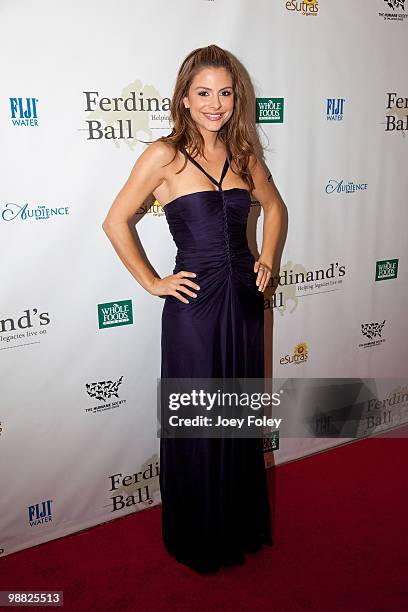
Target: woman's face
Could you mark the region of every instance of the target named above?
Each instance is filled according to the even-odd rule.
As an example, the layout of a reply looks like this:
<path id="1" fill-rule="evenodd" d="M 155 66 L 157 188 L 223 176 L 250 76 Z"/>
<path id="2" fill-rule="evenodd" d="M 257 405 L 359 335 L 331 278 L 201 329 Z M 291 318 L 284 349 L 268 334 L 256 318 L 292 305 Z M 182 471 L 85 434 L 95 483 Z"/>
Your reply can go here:
<path id="1" fill-rule="evenodd" d="M 183 98 L 183 102 L 186 108 L 190 108 L 190 114 L 201 130 L 218 131 L 229 119 L 233 113 L 234 99 L 231 74 L 224 68 L 207 67 L 197 73 L 193 79 L 189 89 L 188 96 Z"/>

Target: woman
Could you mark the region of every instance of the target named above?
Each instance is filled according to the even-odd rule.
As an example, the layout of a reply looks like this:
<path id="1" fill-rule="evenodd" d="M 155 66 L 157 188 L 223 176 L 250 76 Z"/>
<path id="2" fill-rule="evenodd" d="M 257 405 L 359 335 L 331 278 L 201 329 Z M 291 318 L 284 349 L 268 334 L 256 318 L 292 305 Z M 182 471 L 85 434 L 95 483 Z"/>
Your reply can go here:
<path id="1" fill-rule="evenodd" d="M 174 127 L 170 135 L 154 142 L 140 155 L 126 183 L 116 198 L 103 224 L 103 228 L 125 266 L 142 286 L 154 296 L 165 296 L 162 318 L 161 378 L 264 378 L 263 293 L 269 281 L 281 223 L 281 202 L 277 191 L 257 159 L 246 121 L 247 99 L 237 61 L 227 52 L 213 44 L 189 53 L 180 67 L 171 104 L 171 115 Z M 244 552 L 259 550 L 263 544 L 272 544 L 270 512 L 261 438 L 160 438 L 160 483 L 162 503 L 162 534 L 167 550 L 179 561 L 199 572 L 215 572 L 222 566 L 245 562 Z M 152 192 L 162 205 L 174 240 L 178 248 L 174 272 L 163 278 L 156 277 L 143 260 L 129 230 L 128 221 Z M 260 203 L 264 212 L 263 240 L 260 258 L 255 260 L 247 244 L 246 227 L 251 203 L 250 192 Z"/>

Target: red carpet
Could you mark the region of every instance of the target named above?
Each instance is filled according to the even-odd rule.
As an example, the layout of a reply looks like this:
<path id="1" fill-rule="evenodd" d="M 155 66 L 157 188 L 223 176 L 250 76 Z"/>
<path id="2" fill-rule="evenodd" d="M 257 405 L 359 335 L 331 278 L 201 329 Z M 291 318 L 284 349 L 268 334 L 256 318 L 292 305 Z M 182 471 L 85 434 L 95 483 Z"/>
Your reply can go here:
<path id="1" fill-rule="evenodd" d="M 396 612 L 407 609 L 408 564 L 407 559 L 408 537 L 406 477 L 407 440 L 388 438 L 370 438 L 350 444 L 269 470 L 271 497 L 275 507 L 274 546 L 248 556 L 246 565 L 223 569 L 216 575 L 200 576 L 170 558 L 162 546 L 160 528 L 160 506 L 48 543 L 13 554 L 0 560 L 0 590 L 64 590 L 64 610 L 117 610 L 223 612 L 259 611 L 294 612 L 298 611 Z M 246 492 L 243 484 L 242 503 L 250 503 L 250 490 Z"/>

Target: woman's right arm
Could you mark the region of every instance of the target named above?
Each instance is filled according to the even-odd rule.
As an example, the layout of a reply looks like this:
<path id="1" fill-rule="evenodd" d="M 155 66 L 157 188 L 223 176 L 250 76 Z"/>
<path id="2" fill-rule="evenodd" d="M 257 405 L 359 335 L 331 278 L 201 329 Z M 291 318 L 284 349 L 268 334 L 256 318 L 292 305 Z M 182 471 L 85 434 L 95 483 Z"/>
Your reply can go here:
<path id="1" fill-rule="evenodd" d="M 198 285 L 185 278 L 180 278 L 180 273 L 163 278 L 156 277 L 146 263 L 134 239 L 129 227 L 129 221 L 145 201 L 164 180 L 166 168 L 162 167 L 171 159 L 168 148 L 164 143 L 159 142 L 150 144 L 136 161 L 128 179 L 114 200 L 103 222 L 102 227 L 122 262 L 140 285 L 150 293 L 154 295 L 173 295 L 185 303 L 189 301 L 179 293 L 180 290 L 188 295 L 196 297 L 194 293 L 187 289 L 183 285 L 198 289 Z M 195 274 L 188 272 L 181 276 L 195 276 Z"/>

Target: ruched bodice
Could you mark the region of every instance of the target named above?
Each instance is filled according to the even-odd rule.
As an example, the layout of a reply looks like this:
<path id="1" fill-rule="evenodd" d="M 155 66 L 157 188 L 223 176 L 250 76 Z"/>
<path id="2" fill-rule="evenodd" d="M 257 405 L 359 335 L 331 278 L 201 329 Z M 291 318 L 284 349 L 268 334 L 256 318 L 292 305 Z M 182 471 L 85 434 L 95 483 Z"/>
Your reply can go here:
<path id="1" fill-rule="evenodd" d="M 262 378 L 264 371 L 263 294 L 257 290 L 254 258 L 247 243 L 247 222 L 251 204 L 250 192 L 243 188 L 222 189 L 222 182 L 231 161 L 226 158 L 219 182 L 210 176 L 196 161 L 184 151 L 190 161 L 205 174 L 217 188 L 181 195 L 165 205 L 164 209 L 169 228 L 177 249 L 173 273 L 181 271 L 196 272 L 194 280 L 200 287 L 196 298 L 185 296 L 190 301 L 186 304 L 173 295 L 166 295 L 162 315 L 162 348 L 161 377 L 166 378 L 228 378 L 237 377 Z M 163 540 L 169 552 L 178 560 L 199 571 L 216 569 L 223 564 L 243 563 L 245 550 L 258 550 L 263 543 L 272 544 L 268 496 L 261 438 L 194 438 L 161 438 L 160 443 L 160 478 Z M 251 482 L 251 504 L 242 504 L 242 482 Z"/>
<path id="2" fill-rule="evenodd" d="M 200 270 L 204 270 L 209 266 L 214 269 L 224 267 L 231 273 L 239 270 L 239 262 L 244 258 L 251 258 L 252 256 L 248 247 L 246 232 L 247 222 L 251 201 L 248 189 L 233 188 L 219 191 L 211 190 L 184 195 L 174 200 L 164 208 L 171 233 L 178 250 L 176 260 L 176 271 L 190 265 L 196 266 Z"/>

